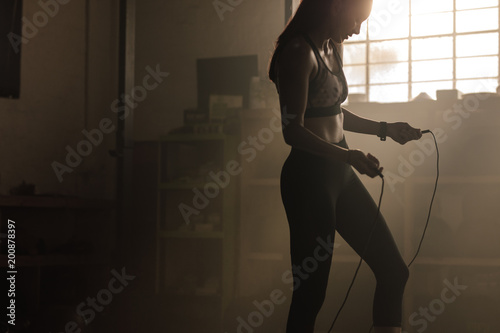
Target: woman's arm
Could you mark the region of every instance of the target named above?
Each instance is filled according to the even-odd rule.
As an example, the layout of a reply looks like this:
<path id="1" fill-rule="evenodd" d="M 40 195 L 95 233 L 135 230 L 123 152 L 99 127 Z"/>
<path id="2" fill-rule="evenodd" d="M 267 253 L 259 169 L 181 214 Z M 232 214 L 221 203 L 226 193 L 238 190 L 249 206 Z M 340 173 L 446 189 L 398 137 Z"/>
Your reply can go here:
<path id="1" fill-rule="evenodd" d="M 374 135 L 378 135 L 380 128 L 380 122 L 359 116 L 344 108 L 342 108 L 344 116 L 344 130 L 360 133 Z M 405 122 L 395 122 L 391 123 L 387 123 L 387 127 L 386 136 L 403 145 L 409 141 L 413 140 L 417 140 L 422 137 L 422 133 L 420 129 L 411 126 Z"/>
<path id="2" fill-rule="evenodd" d="M 378 135 L 380 127 L 380 122 L 359 116 L 348 110 L 344 108 L 342 108 L 344 116 L 344 127 L 343 125 L 344 130 L 354 132 L 373 135 Z"/>

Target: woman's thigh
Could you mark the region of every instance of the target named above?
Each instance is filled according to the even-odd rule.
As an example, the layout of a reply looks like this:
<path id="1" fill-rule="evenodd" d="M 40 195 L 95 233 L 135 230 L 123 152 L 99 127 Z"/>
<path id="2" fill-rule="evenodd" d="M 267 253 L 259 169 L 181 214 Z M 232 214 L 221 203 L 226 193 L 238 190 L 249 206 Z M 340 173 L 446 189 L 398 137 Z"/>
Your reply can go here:
<path id="1" fill-rule="evenodd" d="M 281 194 L 289 226 L 291 259 L 293 264 L 300 264 L 304 261 L 314 257 L 318 247 L 326 243 L 332 248 L 335 234 L 335 204 L 342 186 L 344 167 L 341 162 L 328 162 L 313 155 L 294 151 L 290 158 L 286 161 L 281 174 Z M 330 261 L 326 258 L 325 262 Z"/>
<path id="2" fill-rule="evenodd" d="M 352 171 L 350 182 L 343 189 L 338 198 L 336 205 L 336 229 L 342 237 L 370 267 L 375 274 L 390 270 L 394 264 L 399 264 L 404 263 L 396 243 L 384 217 L 380 211 L 377 217 L 377 204 L 357 175 Z M 373 233 L 370 238 L 369 244 L 365 250 L 366 243 L 373 228 Z M 374 230 L 373 223 L 376 223 Z"/>

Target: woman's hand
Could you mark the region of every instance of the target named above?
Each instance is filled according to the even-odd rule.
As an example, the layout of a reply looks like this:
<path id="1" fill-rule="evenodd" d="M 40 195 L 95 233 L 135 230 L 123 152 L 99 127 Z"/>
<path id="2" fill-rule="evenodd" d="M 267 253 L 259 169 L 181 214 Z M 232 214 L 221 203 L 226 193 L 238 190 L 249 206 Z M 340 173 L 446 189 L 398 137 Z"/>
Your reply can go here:
<path id="1" fill-rule="evenodd" d="M 397 122 L 393 123 L 387 123 L 387 131 L 386 135 L 402 145 L 412 140 L 419 140 L 422 136 L 421 130 L 414 128 L 407 123 L 403 122 Z"/>
<path id="2" fill-rule="evenodd" d="M 354 167 L 360 174 L 365 174 L 373 178 L 382 173 L 383 167 L 379 167 L 379 160 L 369 153 L 366 156 L 365 153 L 360 150 L 356 149 L 349 149 L 348 156 L 348 163 Z"/>

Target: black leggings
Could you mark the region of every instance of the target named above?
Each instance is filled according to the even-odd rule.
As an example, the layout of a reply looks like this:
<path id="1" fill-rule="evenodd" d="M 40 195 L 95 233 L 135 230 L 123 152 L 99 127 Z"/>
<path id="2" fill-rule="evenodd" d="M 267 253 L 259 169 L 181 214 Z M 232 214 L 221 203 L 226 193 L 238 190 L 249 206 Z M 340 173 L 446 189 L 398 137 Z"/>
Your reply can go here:
<path id="1" fill-rule="evenodd" d="M 286 333 L 296 332 L 305 333 L 313 332 L 316 317 L 324 301 L 332 258 L 335 230 L 361 256 L 377 212 L 377 205 L 350 165 L 341 161 L 327 160 L 320 156 L 293 147 L 282 168 L 280 182 L 281 194 L 287 217 L 290 231 L 291 261 L 294 280 L 294 289 L 287 324 Z M 401 327 L 402 317 L 402 299 L 409 272 L 381 212 L 377 220 L 377 224 L 363 259 L 373 272 L 376 278 L 376 287 L 373 305 L 373 326 Z M 342 141 L 333 144 L 349 149 L 344 136 Z"/>

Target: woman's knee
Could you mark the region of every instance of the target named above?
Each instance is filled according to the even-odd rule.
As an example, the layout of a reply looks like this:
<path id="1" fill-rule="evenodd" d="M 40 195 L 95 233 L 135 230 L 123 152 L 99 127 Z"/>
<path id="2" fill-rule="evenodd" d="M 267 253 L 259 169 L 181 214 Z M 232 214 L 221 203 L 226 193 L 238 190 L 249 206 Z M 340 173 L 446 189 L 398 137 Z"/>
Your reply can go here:
<path id="1" fill-rule="evenodd" d="M 299 304 L 304 307 L 303 311 L 308 313 L 314 316 L 319 312 L 325 300 L 326 296 L 326 287 L 324 288 L 321 286 L 312 284 L 301 285 L 298 289 L 293 291 L 292 303 Z"/>
<path id="2" fill-rule="evenodd" d="M 404 288 L 409 278 L 410 273 L 408 266 L 402 261 L 397 263 L 393 264 L 386 268 L 382 271 L 378 271 L 375 275 L 378 282 L 384 283 L 385 282 L 390 285 L 397 286 Z"/>
<path id="3" fill-rule="evenodd" d="M 406 265 L 406 264 L 403 263 L 398 269 L 399 273 L 397 275 L 399 276 L 399 280 L 402 286 L 402 288 L 404 288 L 409 278 L 409 273 L 410 275 L 409 269 Z"/>
<path id="4" fill-rule="evenodd" d="M 403 260 L 402 260 L 392 265 L 390 271 L 393 279 L 399 281 L 402 285 L 406 284 L 406 283 L 409 278 L 409 269 Z"/>

